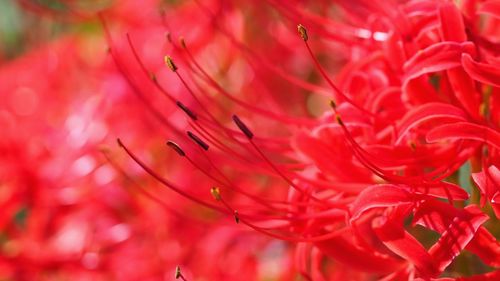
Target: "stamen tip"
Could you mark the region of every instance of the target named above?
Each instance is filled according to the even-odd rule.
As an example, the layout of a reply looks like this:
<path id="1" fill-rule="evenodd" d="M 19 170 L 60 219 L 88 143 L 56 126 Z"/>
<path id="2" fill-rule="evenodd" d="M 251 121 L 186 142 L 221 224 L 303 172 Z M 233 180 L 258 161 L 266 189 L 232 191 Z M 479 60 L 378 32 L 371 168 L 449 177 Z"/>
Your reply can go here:
<path id="1" fill-rule="evenodd" d="M 184 37 L 180 37 L 179 40 L 179 44 L 180 42 L 181 47 L 185 49 L 186 47 L 186 45 Z"/>
<path id="2" fill-rule="evenodd" d="M 165 64 L 169 67 L 169 69 L 173 71 L 174 72 L 176 72 L 178 68 L 171 57 L 167 55 L 167 56 L 164 57 Z"/>
<path id="3" fill-rule="evenodd" d="M 120 138 L 117 138 L 116 140 L 118 144 L 120 147 L 124 147 L 124 146 Z"/>
<path id="4" fill-rule="evenodd" d="M 210 146 L 201 139 L 190 131 L 187 131 L 187 135 L 196 143 L 200 146 L 203 150 L 208 151 L 209 147 Z"/>
<path id="5" fill-rule="evenodd" d="M 414 141 L 410 141 L 410 143 L 409 144 L 412 151 L 416 151 L 416 149 L 417 147 L 415 142 Z"/>
<path id="6" fill-rule="evenodd" d="M 176 266 L 175 273 L 175 279 L 179 279 L 181 276 L 182 275 L 181 272 L 180 266 Z"/>
<path id="7" fill-rule="evenodd" d="M 198 120 L 197 119 L 197 115 L 181 102 L 180 101 L 176 101 L 176 105 L 182 110 L 194 121 Z"/>
<path id="8" fill-rule="evenodd" d="M 337 106 L 334 100 L 330 100 L 330 106 L 333 107 L 331 108 L 335 110 L 337 107 Z"/>
<path id="9" fill-rule="evenodd" d="M 297 27 L 298 32 L 301 37 L 304 41 L 308 41 L 308 36 L 306 28 L 301 24 L 298 24 Z"/>
<path id="10" fill-rule="evenodd" d="M 232 118 L 235 123 L 238 127 L 245 135 L 248 139 L 252 139 L 254 135 L 253 134 L 250 130 L 241 120 L 237 115 L 233 115 Z"/>
<path id="11" fill-rule="evenodd" d="M 240 221 L 239 215 L 237 210 L 235 210 L 234 213 L 234 214 L 235 221 L 238 225 Z"/>
<path id="12" fill-rule="evenodd" d="M 216 201 L 220 201 L 221 200 L 220 189 L 217 187 L 212 187 L 210 191 L 212 195 Z"/>
<path id="13" fill-rule="evenodd" d="M 336 117 L 336 120 L 339 125 L 343 126 L 344 124 L 340 116 L 340 115 L 337 114 L 335 117 Z"/>
<path id="14" fill-rule="evenodd" d="M 182 157 L 186 156 L 185 155 L 185 153 L 178 144 L 170 140 L 168 140 L 166 144 L 167 144 L 167 146 L 171 147 L 174 151 Z"/>
<path id="15" fill-rule="evenodd" d="M 153 82 L 157 82 L 157 78 L 155 74 L 151 72 L 149 74 L 150 78 Z"/>

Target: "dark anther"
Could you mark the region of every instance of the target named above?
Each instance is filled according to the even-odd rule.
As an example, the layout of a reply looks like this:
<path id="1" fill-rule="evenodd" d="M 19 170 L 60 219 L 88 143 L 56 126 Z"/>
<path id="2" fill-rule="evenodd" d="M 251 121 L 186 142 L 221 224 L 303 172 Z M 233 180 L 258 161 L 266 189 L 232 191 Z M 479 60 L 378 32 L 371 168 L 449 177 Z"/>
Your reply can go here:
<path id="1" fill-rule="evenodd" d="M 253 134 L 249 129 L 241 120 L 238 116 L 234 115 L 233 114 L 232 118 L 235 123 L 241 131 L 245 134 L 248 139 L 252 139 L 253 138 Z"/>
<path id="2" fill-rule="evenodd" d="M 179 145 L 172 141 L 168 140 L 166 144 L 174 150 L 181 156 L 185 156 L 185 152 L 183 151 Z"/>
<path id="3" fill-rule="evenodd" d="M 178 107 L 186 113 L 192 120 L 196 121 L 197 119 L 197 115 L 187 107 L 179 101 L 176 102 L 176 103 Z"/>
<path id="4" fill-rule="evenodd" d="M 208 144 L 207 144 L 203 141 L 197 136 L 192 133 L 193 132 L 187 131 L 187 135 L 202 148 L 206 151 L 208 150 L 209 146 Z"/>

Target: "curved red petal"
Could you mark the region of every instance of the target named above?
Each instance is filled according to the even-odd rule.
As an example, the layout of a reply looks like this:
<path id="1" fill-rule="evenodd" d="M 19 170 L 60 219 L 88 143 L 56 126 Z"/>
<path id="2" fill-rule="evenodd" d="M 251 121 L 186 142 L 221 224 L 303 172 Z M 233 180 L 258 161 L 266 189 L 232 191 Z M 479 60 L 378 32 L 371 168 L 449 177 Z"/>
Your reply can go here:
<path id="1" fill-rule="evenodd" d="M 378 222 L 379 226 L 375 226 L 375 230 L 378 236 L 388 248 L 396 254 L 408 261 L 416 267 L 421 275 L 427 277 L 435 276 L 439 273 L 433 259 L 419 241 L 407 232 L 399 222 L 394 222 L 387 219 L 383 219 Z M 394 235 L 394 233 L 398 233 L 401 235 Z"/>
<path id="2" fill-rule="evenodd" d="M 316 243 L 315 246 L 319 248 L 324 254 L 343 264 L 347 265 L 360 271 L 378 273 L 388 273 L 392 272 L 403 264 L 402 261 L 397 260 L 386 255 L 380 254 L 371 250 L 363 249 L 354 245 L 346 239 L 341 237 L 336 238 Z"/>
<path id="3" fill-rule="evenodd" d="M 404 83 L 405 85 L 408 81 L 424 74 L 445 70 L 457 67 L 461 65 L 461 54 L 466 53 L 473 55 L 475 54 L 475 48 L 473 43 L 469 42 L 460 43 L 447 41 L 434 44 L 423 50 L 418 51 L 416 54 L 405 63 L 404 68 L 406 75 L 404 79 Z"/>
<path id="4" fill-rule="evenodd" d="M 454 218 L 461 216 L 464 211 L 463 209 L 457 209 L 443 202 L 432 200 L 428 200 L 420 204 L 414 216 L 414 223 L 424 226 L 439 233 L 444 233 L 452 222 Z M 479 227 L 474 237 L 466 247 L 466 249 L 477 255 L 483 262 L 491 266 L 500 267 L 500 244 L 492 234 L 485 227 Z"/>
<path id="5" fill-rule="evenodd" d="M 416 107 L 408 112 L 402 119 L 398 127 L 398 137 L 395 144 L 399 144 L 407 132 L 412 128 L 426 121 L 439 118 L 450 118 L 465 121 L 466 119 L 466 114 L 461 109 L 449 104 L 441 103 L 429 103 Z"/>
<path id="6" fill-rule="evenodd" d="M 472 205 L 465 208 L 466 211 L 453 219 L 450 225 L 433 247 L 429 251 L 429 253 L 438 264 L 438 268 L 442 272 L 453 260 L 465 247 L 473 238 L 476 232 L 481 225 L 488 220 L 489 217 L 485 214 L 476 206 Z"/>
<path id="7" fill-rule="evenodd" d="M 498 0 L 489 0 L 491 1 L 486 1 L 480 4 L 478 9 L 477 12 L 477 13 L 486 14 L 493 16 L 500 19 L 500 1 Z"/>
<path id="8" fill-rule="evenodd" d="M 470 55 L 463 53 L 461 59 L 464 70 L 475 80 L 487 84 L 497 87 L 500 87 L 500 65 L 499 67 L 491 65 L 492 64 L 481 63 L 474 61 Z"/>
<path id="9" fill-rule="evenodd" d="M 374 185 L 367 188 L 362 192 L 358 196 L 355 201 L 352 205 L 351 210 L 351 221 L 356 220 L 363 213 L 373 208 L 396 206 L 404 204 L 412 203 L 412 195 L 407 191 L 395 185 L 389 184 L 381 184 L 379 185 Z"/>
<path id="10" fill-rule="evenodd" d="M 499 149 L 500 149 L 500 133 L 490 128 L 480 125 L 475 124 L 468 122 L 456 122 L 458 123 L 446 124 L 438 127 L 431 130 L 426 136 L 426 140 L 429 142 L 435 142 L 440 140 L 449 139 L 463 139 L 479 141 L 485 142 Z"/>
<path id="11" fill-rule="evenodd" d="M 465 28 L 462 15 L 457 6 L 450 2 L 442 5 L 439 9 L 439 16 L 441 24 L 441 36 L 444 41 L 451 41 L 462 42 L 467 40 L 467 36 L 465 32 Z"/>

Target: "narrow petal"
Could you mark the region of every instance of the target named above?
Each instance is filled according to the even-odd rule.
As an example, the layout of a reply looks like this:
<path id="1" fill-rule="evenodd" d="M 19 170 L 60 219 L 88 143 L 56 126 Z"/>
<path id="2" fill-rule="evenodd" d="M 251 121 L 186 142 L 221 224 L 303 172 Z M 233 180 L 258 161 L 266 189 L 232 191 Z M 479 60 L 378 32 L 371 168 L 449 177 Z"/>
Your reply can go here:
<path id="1" fill-rule="evenodd" d="M 478 13 L 487 14 L 495 17 L 499 19 L 500 19 L 500 1 L 498 0 L 491 0 L 489 1 L 484 1 L 486 2 L 480 4 L 478 9 L 477 12 Z"/>
<path id="2" fill-rule="evenodd" d="M 402 97 L 405 102 L 412 105 L 428 103 L 433 102 L 439 102 L 440 100 L 438 93 L 434 87 L 428 82 L 428 77 L 415 75 L 415 78 L 408 77 L 404 82 L 402 88 L 403 95 Z M 422 75 L 426 73 L 421 73 Z"/>
<path id="3" fill-rule="evenodd" d="M 480 98 L 479 93 L 477 92 L 475 83 L 473 79 L 460 67 L 456 68 L 447 70 L 448 80 L 450 84 L 456 99 L 460 102 L 463 107 L 470 115 L 473 119 L 477 120 L 481 119 L 479 114 Z"/>
<path id="4" fill-rule="evenodd" d="M 455 200 L 466 200 L 469 198 L 469 194 L 463 189 L 459 186 L 455 184 L 447 182 L 439 182 L 434 184 L 429 184 L 423 187 L 419 186 L 420 187 L 415 187 L 415 192 L 419 194 L 427 195 L 440 198 L 448 199 L 448 196 L 451 196 Z"/>
<path id="5" fill-rule="evenodd" d="M 415 266 L 420 274 L 427 277 L 434 276 L 438 274 L 437 268 L 434 263 L 434 261 L 420 242 L 407 232 L 399 222 L 394 222 L 385 218 L 381 218 L 378 222 L 373 222 L 379 226 L 375 226 L 375 230 L 378 236 L 389 249 Z M 401 235 L 393 235 L 398 232 Z"/>
<path id="6" fill-rule="evenodd" d="M 413 79 L 424 74 L 436 72 L 453 68 L 461 65 L 461 57 L 462 53 L 475 54 L 474 44 L 470 42 L 459 43 L 446 41 L 434 44 L 425 49 L 418 52 L 404 64 L 404 70 L 406 74 L 404 80 L 407 81 Z"/>
<path id="7" fill-rule="evenodd" d="M 341 263 L 363 272 L 384 273 L 388 273 L 392 272 L 402 265 L 402 261 L 397 260 L 389 256 L 380 254 L 374 251 L 361 248 L 354 245 L 346 239 L 341 237 L 336 238 L 316 243 L 314 244 L 326 255 Z"/>
<path id="8" fill-rule="evenodd" d="M 474 140 L 488 143 L 490 145 L 500 149 L 500 133 L 490 128 L 468 122 L 456 122 L 458 123 L 447 124 L 443 125 L 432 130 L 427 134 L 426 138 L 428 142 L 435 142 L 440 140 L 449 139 L 463 139 Z"/>
<path id="9" fill-rule="evenodd" d="M 351 221 L 356 220 L 363 213 L 373 208 L 386 207 L 396 206 L 404 204 L 412 203 L 412 195 L 407 191 L 395 185 L 387 184 L 381 184 L 379 185 L 374 185 L 367 188 L 362 192 L 359 195 L 356 200 L 353 204 L 351 210 Z"/>
<path id="10" fill-rule="evenodd" d="M 318 249 L 313 247 L 311 255 L 311 274 L 312 280 L 322 281 L 326 281 L 326 279 L 322 271 L 323 267 L 323 260 L 324 256 L 322 252 Z"/>
<path id="11" fill-rule="evenodd" d="M 481 206 L 484 206 L 486 199 L 491 200 L 496 192 L 497 192 L 500 185 L 500 170 L 495 166 L 490 166 L 488 169 L 488 174 L 484 169 L 480 172 L 476 173 L 472 173 L 472 177 L 474 181 L 479 188 L 481 193 Z"/>
<path id="12" fill-rule="evenodd" d="M 479 119 L 479 96 L 476 91 L 474 83 L 461 68 L 455 68 L 447 71 L 449 81 L 456 97 L 471 116 L 475 119 Z M 440 6 L 439 11 L 440 25 L 441 29 L 440 29 L 442 40 L 449 41 L 463 42 L 467 40 L 467 36 L 465 32 L 465 28 L 462 15 L 460 11 L 454 3 L 448 2 Z"/>
<path id="13" fill-rule="evenodd" d="M 461 109 L 456 107 L 452 105 L 441 103 L 429 103 L 416 107 L 408 112 L 403 118 L 400 123 L 398 127 L 399 134 L 395 144 L 399 144 L 407 132 L 414 127 L 426 121 L 435 119 L 442 118 L 454 119 L 464 121 L 466 120 L 466 115 Z"/>
<path id="14" fill-rule="evenodd" d="M 423 226 L 440 233 L 444 233 L 455 217 L 463 216 L 464 209 L 457 209 L 446 203 L 434 200 L 428 200 L 421 204 L 420 204 L 414 216 L 415 223 Z M 492 234 L 485 227 L 479 227 L 474 237 L 466 247 L 466 249 L 477 255 L 483 262 L 491 266 L 498 267 L 500 266 L 500 244 Z"/>
<path id="15" fill-rule="evenodd" d="M 444 41 L 451 41 L 462 42 L 467 40 L 467 36 L 465 32 L 465 28 L 462 15 L 460 11 L 454 3 L 448 2 L 448 3 L 441 5 L 439 9 L 439 16 L 441 24 L 441 36 Z"/>
<path id="16" fill-rule="evenodd" d="M 404 7 L 405 12 L 410 16 L 430 15 L 435 14 L 437 9 L 436 5 L 439 4 L 435 1 L 427 0 L 423 0 L 421 1 L 411 1 L 405 2 Z"/>
<path id="17" fill-rule="evenodd" d="M 473 238 L 477 230 L 484 222 L 488 220 L 488 216 L 481 211 L 477 206 L 472 205 L 467 207 L 466 208 L 467 212 L 461 216 L 455 217 L 450 225 L 433 247 L 429 250 L 429 254 L 433 257 L 431 258 L 438 263 L 438 267 L 440 272 L 444 271 L 445 269 Z"/>
<path id="18" fill-rule="evenodd" d="M 439 233 L 443 233 L 451 222 L 452 219 L 458 215 L 460 211 L 449 204 L 440 201 L 434 200 L 427 200 L 417 206 L 417 210 L 414 215 L 414 224 L 418 224 L 435 231 Z"/>
<path id="19" fill-rule="evenodd" d="M 297 243 L 295 250 L 295 254 L 294 258 L 295 266 L 296 270 L 302 275 L 304 276 L 308 276 L 308 255 L 310 254 L 311 250 L 311 245 L 307 243 Z"/>
<path id="20" fill-rule="evenodd" d="M 500 87 L 500 66 L 494 66 L 490 64 L 475 62 L 469 54 L 464 53 L 462 56 L 462 64 L 465 70 L 474 80 L 487 84 L 497 87 Z"/>
<path id="21" fill-rule="evenodd" d="M 480 227 L 471 241 L 467 246 L 466 249 L 477 255 L 482 261 L 490 266 L 500 267 L 500 244 L 494 236 L 484 227 Z"/>

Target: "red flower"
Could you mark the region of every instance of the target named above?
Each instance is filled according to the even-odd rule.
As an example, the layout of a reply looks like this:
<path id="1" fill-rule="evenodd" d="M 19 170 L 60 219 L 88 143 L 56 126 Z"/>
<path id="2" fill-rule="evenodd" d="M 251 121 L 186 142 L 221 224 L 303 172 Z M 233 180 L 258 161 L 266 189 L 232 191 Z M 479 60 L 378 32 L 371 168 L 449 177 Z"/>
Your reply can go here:
<path id="1" fill-rule="evenodd" d="M 0 225 L 8 235 L 5 268 L 11 278 L 28 278 L 55 270 L 64 276 L 126 280 L 163 279 L 164 274 L 187 281 L 202 277 L 219 280 L 294 279 L 299 275 L 306 280 L 495 280 L 499 278 L 500 245 L 495 235 L 500 195 L 500 123 L 498 30 L 500 11 L 496 1 L 464 1 L 458 6 L 448 1 L 341 1 L 334 2 L 273 1 L 253 2 L 199 1 L 183 3 L 160 14 L 154 1 L 142 6 L 133 1 L 99 10 L 110 56 L 88 63 L 82 58 L 80 68 L 64 59 L 81 55 L 74 43 L 60 47 L 70 55 L 60 55 L 65 67 L 47 81 L 31 79 L 27 84 L 61 96 L 65 102 L 57 103 L 44 98 L 38 112 L 46 114 L 63 104 L 55 119 L 67 122 L 69 138 L 47 133 L 44 125 L 27 118 L 31 133 L 18 136 L 13 126 L 7 135 L 15 145 L 3 145 L 12 159 L 22 151 L 27 161 L 15 161 L 19 168 L 3 164 L 9 186 L 35 186 L 35 193 L 9 188 Z M 58 142 L 58 149 L 27 152 L 22 149 L 32 135 Z M 27 233 L 21 233 L 9 218 L 23 206 L 28 206 Z M 26 110 L 14 99 L 5 119 L 13 118 L 19 123 Z M 5 70 L 13 76 L 42 72 L 21 62 L 17 70 Z M 97 149 L 100 143 L 110 143 L 116 137 L 122 153 L 108 147 L 100 159 Z M 59 172 L 47 181 L 31 163 Z M 53 189 L 67 200 L 63 203 L 50 201 Z M 61 182 L 74 182 L 68 190 L 49 185 Z M 95 15 L 84 13 L 77 21 L 95 20 Z M 104 94 L 84 96 L 76 88 Z M 87 73 L 82 81 L 73 71 L 79 69 Z M 65 167 L 76 167 L 76 174 L 65 173 Z M 34 102 L 25 91 L 20 100 Z M 95 127 L 96 122 L 106 129 L 101 135 Z M 140 10 L 132 20 L 122 16 Z M 19 86 L 15 83 L 4 90 L 9 91 Z"/>

